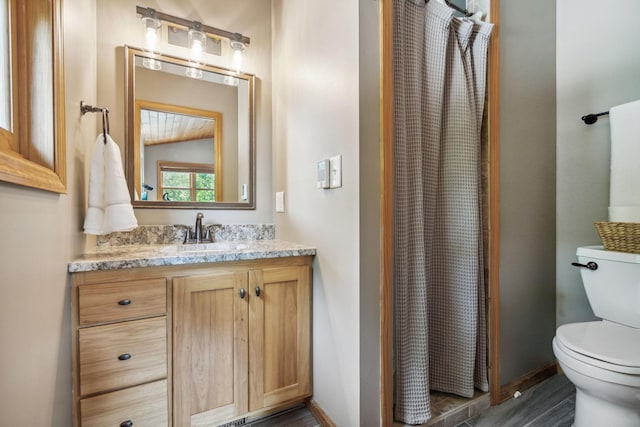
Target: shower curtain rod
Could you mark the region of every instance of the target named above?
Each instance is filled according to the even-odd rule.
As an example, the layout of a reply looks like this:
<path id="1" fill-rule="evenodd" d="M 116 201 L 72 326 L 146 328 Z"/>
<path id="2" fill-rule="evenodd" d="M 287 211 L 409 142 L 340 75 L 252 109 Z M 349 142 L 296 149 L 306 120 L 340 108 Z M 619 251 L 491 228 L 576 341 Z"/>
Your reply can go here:
<path id="1" fill-rule="evenodd" d="M 443 0 L 446 5 L 451 8 L 463 14 L 468 17 L 472 16 L 474 14 L 465 9 L 460 7 L 452 3 L 448 0 Z M 428 3 L 429 0 L 425 0 L 425 3 Z"/>

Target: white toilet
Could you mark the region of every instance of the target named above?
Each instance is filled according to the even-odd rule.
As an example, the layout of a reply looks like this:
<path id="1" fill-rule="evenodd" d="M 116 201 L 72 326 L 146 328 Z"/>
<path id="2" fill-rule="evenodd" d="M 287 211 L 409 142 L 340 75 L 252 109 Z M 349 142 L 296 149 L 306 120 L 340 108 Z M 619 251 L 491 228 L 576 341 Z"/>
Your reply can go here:
<path id="1" fill-rule="evenodd" d="M 603 320 L 589 322 L 566 324 L 559 327 L 553 340 L 553 351 L 566 376 L 576 387 L 575 427 L 640 427 L 640 254 L 631 254 L 604 250 L 601 246 L 578 247 L 577 252 L 583 284 L 594 314 Z"/>

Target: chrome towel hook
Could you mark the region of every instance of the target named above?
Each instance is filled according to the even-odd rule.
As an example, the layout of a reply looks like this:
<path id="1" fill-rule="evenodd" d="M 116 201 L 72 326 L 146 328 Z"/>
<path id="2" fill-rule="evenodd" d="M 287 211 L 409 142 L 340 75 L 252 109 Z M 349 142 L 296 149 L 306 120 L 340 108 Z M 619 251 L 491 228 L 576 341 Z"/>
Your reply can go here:
<path id="1" fill-rule="evenodd" d="M 101 112 L 102 114 L 103 133 L 104 143 L 107 144 L 107 135 L 109 132 L 110 127 L 109 126 L 109 111 L 107 108 L 99 107 L 95 107 L 88 104 L 83 101 L 80 101 L 80 107 L 82 116 L 83 115 L 89 112 Z"/>

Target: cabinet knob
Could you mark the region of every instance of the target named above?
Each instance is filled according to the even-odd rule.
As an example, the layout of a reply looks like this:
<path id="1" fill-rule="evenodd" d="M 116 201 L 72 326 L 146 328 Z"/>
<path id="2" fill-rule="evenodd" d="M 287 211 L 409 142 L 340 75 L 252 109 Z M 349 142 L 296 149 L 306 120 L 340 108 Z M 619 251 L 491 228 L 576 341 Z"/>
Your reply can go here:
<path id="1" fill-rule="evenodd" d="M 246 294 L 246 290 L 243 288 L 241 288 L 240 291 L 240 295 L 241 299 L 244 299 Z"/>
<path id="2" fill-rule="evenodd" d="M 131 300 L 127 299 L 123 299 L 123 300 L 118 301 L 118 304 L 122 306 L 126 306 L 131 304 Z"/>
<path id="3" fill-rule="evenodd" d="M 256 297 L 259 297 L 261 293 L 261 290 L 259 286 L 255 288 L 255 293 Z"/>
<path id="4" fill-rule="evenodd" d="M 132 355 L 128 353 L 124 353 L 119 356 L 118 357 L 119 360 L 124 361 L 131 359 Z"/>
<path id="5" fill-rule="evenodd" d="M 120 423 L 120 427 L 132 427 L 133 425 L 133 421 L 131 420 L 127 420 Z"/>

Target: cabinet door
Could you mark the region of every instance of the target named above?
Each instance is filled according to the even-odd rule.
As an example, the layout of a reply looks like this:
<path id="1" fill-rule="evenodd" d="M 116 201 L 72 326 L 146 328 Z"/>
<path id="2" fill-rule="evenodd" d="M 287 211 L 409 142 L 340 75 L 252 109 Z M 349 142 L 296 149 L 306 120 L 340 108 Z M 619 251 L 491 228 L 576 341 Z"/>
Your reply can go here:
<path id="1" fill-rule="evenodd" d="M 247 388 L 248 321 L 248 295 L 241 297 L 241 289 L 247 289 L 247 273 L 221 272 L 208 275 L 177 278 L 173 279 L 173 299 L 174 391 L 173 396 L 174 426 L 210 426 L 242 414 L 248 411 Z"/>
<path id="2" fill-rule="evenodd" d="M 249 321 L 250 325 L 249 384 L 250 410 L 254 411 L 293 399 L 311 395 L 311 382 L 310 343 L 311 325 L 310 313 L 311 305 L 311 269 L 307 266 L 301 267 L 285 267 L 250 271 L 249 278 L 251 292 Z"/>

